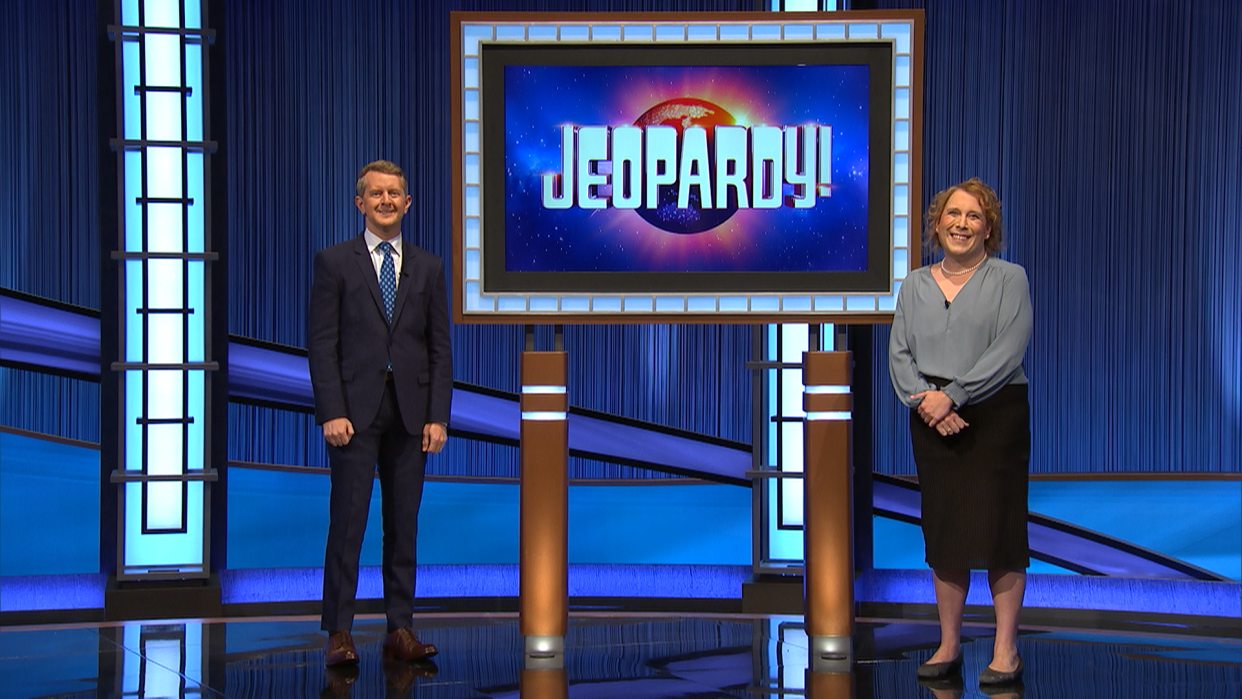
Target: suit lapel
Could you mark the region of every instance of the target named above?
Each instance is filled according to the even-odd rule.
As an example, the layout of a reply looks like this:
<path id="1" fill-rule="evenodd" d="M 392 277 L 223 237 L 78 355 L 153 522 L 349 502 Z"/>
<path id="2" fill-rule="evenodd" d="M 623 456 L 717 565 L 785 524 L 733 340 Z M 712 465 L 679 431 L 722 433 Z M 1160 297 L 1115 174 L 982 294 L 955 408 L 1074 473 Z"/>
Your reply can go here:
<path id="1" fill-rule="evenodd" d="M 355 240 L 354 249 L 358 272 L 366 281 L 366 285 L 370 292 L 381 318 L 387 323 L 382 294 L 379 287 L 378 279 L 364 235 L 359 235 Z"/>
<path id="2" fill-rule="evenodd" d="M 411 287 L 415 285 L 415 264 L 411 261 L 416 253 L 416 248 L 406 240 L 403 240 L 402 248 L 400 278 L 394 303 L 393 318 L 394 327 L 399 319 L 406 300 L 410 293 Z"/>

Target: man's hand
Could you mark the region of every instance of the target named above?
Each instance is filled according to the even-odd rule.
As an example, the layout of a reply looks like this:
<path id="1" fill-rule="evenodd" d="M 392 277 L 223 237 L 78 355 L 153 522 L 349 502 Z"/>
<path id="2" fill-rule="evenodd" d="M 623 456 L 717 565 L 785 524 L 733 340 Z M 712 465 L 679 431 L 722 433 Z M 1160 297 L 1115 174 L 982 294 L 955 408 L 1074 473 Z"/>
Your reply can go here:
<path id="1" fill-rule="evenodd" d="M 921 399 L 918 408 L 918 413 L 928 426 L 935 427 L 953 410 L 953 401 L 940 390 L 929 390 L 914 394 L 911 398 L 916 400 Z"/>
<path id="2" fill-rule="evenodd" d="M 322 424 L 325 441 L 331 446 L 340 447 L 347 445 L 354 434 L 354 429 L 351 421 L 346 417 L 330 419 Z"/>
<path id="3" fill-rule="evenodd" d="M 422 434 L 422 451 L 429 453 L 439 453 L 442 449 L 447 440 L 447 431 L 444 425 L 435 422 L 425 424 Z"/>

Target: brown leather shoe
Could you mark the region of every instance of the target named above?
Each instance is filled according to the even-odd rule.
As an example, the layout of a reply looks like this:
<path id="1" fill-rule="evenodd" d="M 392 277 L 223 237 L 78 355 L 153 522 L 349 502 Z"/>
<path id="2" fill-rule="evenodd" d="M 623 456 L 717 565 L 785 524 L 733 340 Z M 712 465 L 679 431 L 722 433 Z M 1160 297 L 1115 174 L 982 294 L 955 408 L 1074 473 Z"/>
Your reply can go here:
<path id="1" fill-rule="evenodd" d="M 434 645 L 422 644 L 409 628 L 402 628 L 388 634 L 384 643 L 384 657 L 393 657 L 410 662 L 431 658 L 439 653 Z"/>
<path id="2" fill-rule="evenodd" d="M 325 647 L 325 664 L 329 666 L 356 665 L 359 660 L 358 654 L 349 631 L 338 631 L 329 634 Z"/>

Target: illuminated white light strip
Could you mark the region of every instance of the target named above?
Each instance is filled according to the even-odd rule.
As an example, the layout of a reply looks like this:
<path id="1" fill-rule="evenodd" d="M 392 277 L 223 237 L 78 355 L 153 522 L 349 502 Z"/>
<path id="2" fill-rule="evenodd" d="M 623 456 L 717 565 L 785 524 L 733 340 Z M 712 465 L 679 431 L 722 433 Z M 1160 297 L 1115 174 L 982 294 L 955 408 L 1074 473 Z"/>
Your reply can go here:
<path id="1" fill-rule="evenodd" d="M 148 315 L 145 341 L 147 361 L 154 363 L 179 363 L 187 360 L 182 334 L 185 318 L 179 315 Z M 147 425 L 146 430 L 148 445 L 147 472 L 171 475 L 184 473 L 184 427 L 180 425 Z M 145 150 L 147 162 L 147 196 L 180 197 L 183 191 L 182 149 L 149 147 Z M 184 371 L 150 371 L 147 383 L 147 418 L 184 418 Z M 172 35 L 156 37 L 147 35 L 143 63 L 148 84 L 180 86 L 181 40 Z M 146 204 L 148 250 L 183 253 L 182 204 Z M 151 260 L 147 262 L 148 307 L 182 307 L 186 301 L 182 296 L 184 263 L 180 260 Z M 182 517 L 181 483 L 154 483 L 147 486 L 145 502 L 139 501 L 146 512 L 146 526 L 156 529 L 179 529 L 186 525 Z M 146 93 L 146 137 L 173 140 L 184 138 L 181 128 L 181 99 L 156 101 L 160 93 Z M 174 2 L 157 9 L 157 3 L 147 2 L 147 24 L 154 25 L 156 16 L 165 15 L 159 24 L 179 15 Z M 127 538 L 127 543 L 136 550 L 147 546 L 141 533 L 135 532 L 139 536 Z"/>
<path id="2" fill-rule="evenodd" d="M 804 386 L 804 393 L 809 394 L 850 394 L 850 387 L 842 385 L 813 385 L 811 386 Z"/>
<path id="3" fill-rule="evenodd" d="M 845 411 L 831 411 L 827 412 L 808 412 L 805 417 L 806 421 L 847 421 L 852 419 L 852 413 Z"/>
<path id="4" fill-rule="evenodd" d="M 122 564 L 126 569 L 143 567 L 168 569 L 173 568 L 202 570 L 204 562 L 203 552 L 204 540 L 204 482 L 191 482 L 186 487 L 186 531 L 182 533 L 163 533 L 141 534 L 142 483 L 132 482 L 123 484 L 126 493 L 125 504 L 125 549 Z"/>
<path id="5" fill-rule="evenodd" d="M 542 385 L 532 385 L 530 386 L 522 386 L 522 394 L 566 394 L 566 386 Z"/>
<path id="6" fill-rule="evenodd" d="M 567 418 L 567 412 L 545 412 L 537 411 L 525 412 L 521 412 L 521 419 L 525 421 L 565 421 Z"/>

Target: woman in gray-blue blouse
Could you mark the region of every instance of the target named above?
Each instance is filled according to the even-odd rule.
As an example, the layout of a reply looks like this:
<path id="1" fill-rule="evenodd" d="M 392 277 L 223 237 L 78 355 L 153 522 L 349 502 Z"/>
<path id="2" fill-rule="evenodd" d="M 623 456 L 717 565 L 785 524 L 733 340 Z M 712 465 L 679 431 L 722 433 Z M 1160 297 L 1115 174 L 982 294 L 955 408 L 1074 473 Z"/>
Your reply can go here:
<path id="1" fill-rule="evenodd" d="M 1027 533 L 1030 414 L 1023 360 L 1032 331 L 1032 311 L 1025 269 L 993 256 L 1002 246 L 1000 203 L 993 189 L 976 178 L 937 193 L 926 215 L 925 240 L 930 249 L 944 252 L 941 261 L 912 271 L 901 286 L 892 325 L 889 352 L 890 375 L 897 394 L 910 410 L 911 441 L 922 493 L 922 523 L 927 562 L 932 569 L 942 638 L 936 653 L 917 670 L 921 679 L 953 678 L 961 671 L 960 627 L 972 569 L 987 569 L 997 620 L 992 662 L 980 673 L 980 684 L 999 685 L 1018 681 L 1024 668 L 1015 643 L 1029 557 Z"/>

